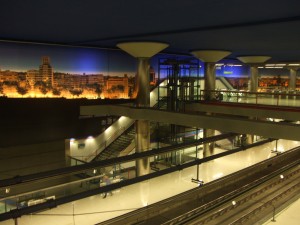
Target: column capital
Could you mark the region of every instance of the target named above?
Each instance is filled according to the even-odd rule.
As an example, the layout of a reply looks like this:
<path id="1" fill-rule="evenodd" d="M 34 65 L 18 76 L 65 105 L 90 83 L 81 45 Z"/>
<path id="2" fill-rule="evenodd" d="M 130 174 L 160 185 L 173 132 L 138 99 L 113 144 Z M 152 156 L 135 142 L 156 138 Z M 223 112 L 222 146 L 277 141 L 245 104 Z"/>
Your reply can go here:
<path id="1" fill-rule="evenodd" d="M 154 55 L 161 51 L 169 46 L 170 45 L 166 43 L 156 42 L 121 42 L 123 43 L 118 43 L 117 46 L 118 47 L 129 54 L 136 58 L 150 58 Z"/>
<path id="2" fill-rule="evenodd" d="M 237 57 L 237 59 L 246 64 L 247 64 L 251 66 L 251 65 L 256 66 L 260 65 L 265 62 L 271 58 L 270 56 L 241 56 Z"/>
<path id="3" fill-rule="evenodd" d="M 215 63 L 222 59 L 231 54 L 231 52 L 230 51 L 220 50 L 194 50 L 190 52 L 197 58 L 202 61 L 208 63 Z"/>

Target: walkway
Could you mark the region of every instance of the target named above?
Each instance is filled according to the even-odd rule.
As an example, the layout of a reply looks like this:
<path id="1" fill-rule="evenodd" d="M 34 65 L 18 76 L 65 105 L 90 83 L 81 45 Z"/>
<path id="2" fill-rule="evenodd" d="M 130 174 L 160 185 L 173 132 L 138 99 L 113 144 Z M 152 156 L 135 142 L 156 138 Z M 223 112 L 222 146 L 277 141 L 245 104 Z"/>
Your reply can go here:
<path id="1" fill-rule="evenodd" d="M 197 184 L 191 182 L 191 178 L 196 178 L 196 167 L 192 167 L 187 169 L 169 174 L 144 182 L 125 187 L 119 190 L 113 191 L 113 196 L 109 196 L 105 199 L 100 195 L 93 196 L 60 206 L 34 215 L 24 216 L 18 219 L 18 225 L 50 225 L 54 224 L 65 225 L 92 225 L 120 215 L 138 208 L 143 207 L 158 201 L 197 187 Z M 203 164 L 199 168 L 200 178 L 206 182 L 206 183 L 261 161 L 276 155 L 270 152 L 275 148 L 275 141 L 268 144 L 256 147 Z M 286 150 L 300 145 L 300 142 L 294 141 L 278 140 L 278 149 L 282 150 Z M 2 225 L 14 225 L 14 220 L 9 220 L 0 223 Z M 216 153 L 225 151 L 221 149 L 216 149 Z M 293 223 L 284 223 L 288 225 Z"/>

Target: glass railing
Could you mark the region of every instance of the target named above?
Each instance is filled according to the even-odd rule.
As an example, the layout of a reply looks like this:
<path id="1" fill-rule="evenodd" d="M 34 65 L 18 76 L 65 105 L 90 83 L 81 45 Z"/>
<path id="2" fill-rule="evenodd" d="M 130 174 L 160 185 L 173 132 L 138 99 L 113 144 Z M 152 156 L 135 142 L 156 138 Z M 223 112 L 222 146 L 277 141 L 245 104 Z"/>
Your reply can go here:
<path id="1" fill-rule="evenodd" d="M 121 135 L 131 126 L 132 126 L 133 122 L 131 124 L 130 122 L 127 128 L 127 125 L 125 128 L 124 126 L 120 127 L 110 136 L 99 145 L 98 144 L 98 148 L 88 155 L 78 155 L 70 157 L 73 159 L 73 162 L 75 158 L 76 159 L 79 161 L 77 163 L 81 162 L 85 163 L 83 162 L 87 163 L 91 161 L 107 147 Z M 70 165 L 75 165 L 73 164 L 72 164 L 72 160 Z M 76 165 L 78 165 L 79 164 L 74 164 Z"/>
<path id="2" fill-rule="evenodd" d="M 112 184 L 117 183 L 125 179 L 128 179 L 134 175 L 131 168 L 123 168 L 121 164 L 104 167 L 95 167 L 91 169 L 78 172 L 73 174 L 69 174 L 58 176 L 51 178 L 37 179 L 39 180 L 22 183 L 0 188 L 0 214 L 8 212 L 15 209 L 22 209 L 22 208 L 49 202 L 51 201 L 78 194 L 91 190 L 96 190 L 108 184 Z M 109 178 L 109 182 L 105 181 Z"/>
<path id="3" fill-rule="evenodd" d="M 108 184 L 117 184 L 121 182 L 131 182 L 132 179 L 136 178 L 135 165 L 136 160 L 146 157 L 133 154 L 135 155 L 124 156 L 119 158 L 91 163 L 87 164 L 75 158 L 70 158 L 74 166 L 62 169 L 58 169 L 54 171 L 48 171 L 44 173 L 23 176 L 18 178 L 14 178 L 0 181 L 0 215 L 15 209 L 20 209 L 44 203 L 49 204 L 54 200 L 56 202 L 71 196 L 74 201 L 74 196 L 82 194 L 86 197 L 97 194 L 106 193 L 100 189 Z M 147 156 L 149 160 L 151 170 L 150 174 L 172 168 L 176 165 L 183 165 L 200 157 L 199 152 L 199 146 L 203 140 L 198 140 L 198 142 L 180 146 L 180 148 L 168 147 L 144 152 Z M 104 177 L 108 177 L 109 182 L 105 181 Z M 119 188 L 112 188 L 116 191 Z"/>
<path id="4" fill-rule="evenodd" d="M 210 100 L 224 102 L 238 103 L 255 104 L 259 104 L 277 106 L 281 106 L 300 107 L 300 92 L 292 91 L 284 91 L 262 92 L 250 92 L 246 91 L 228 90 L 201 90 L 201 100 Z"/>

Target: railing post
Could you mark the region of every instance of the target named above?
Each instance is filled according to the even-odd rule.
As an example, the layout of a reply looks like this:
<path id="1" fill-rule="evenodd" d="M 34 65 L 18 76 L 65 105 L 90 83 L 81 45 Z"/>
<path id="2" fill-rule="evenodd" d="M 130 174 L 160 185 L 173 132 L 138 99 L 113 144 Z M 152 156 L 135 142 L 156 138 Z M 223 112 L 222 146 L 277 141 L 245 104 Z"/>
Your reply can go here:
<path id="1" fill-rule="evenodd" d="M 258 93 L 255 93 L 256 97 L 256 106 L 258 103 Z"/>
<path id="2" fill-rule="evenodd" d="M 276 212 L 275 211 L 275 207 L 271 201 L 272 208 L 273 206 L 273 211 L 272 220 L 270 221 L 275 222 L 276 222 L 275 217 Z"/>

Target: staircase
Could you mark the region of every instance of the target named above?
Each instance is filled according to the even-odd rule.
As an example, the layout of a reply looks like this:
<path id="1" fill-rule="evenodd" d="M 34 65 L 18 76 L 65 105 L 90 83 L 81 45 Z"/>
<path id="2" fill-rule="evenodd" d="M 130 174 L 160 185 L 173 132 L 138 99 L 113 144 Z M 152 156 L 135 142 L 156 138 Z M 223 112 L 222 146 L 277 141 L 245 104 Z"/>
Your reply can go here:
<path id="1" fill-rule="evenodd" d="M 122 151 L 126 149 L 132 142 L 135 138 L 135 134 L 134 123 L 133 125 L 129 127 L 126 131 L 117 138 L 110 144 L 97 155 L 92 161 L 97 161 L 118 157 Z M 166 96 L 162 96 L 158 102 L 156 99 L 156 97 L 152 97 L 153 99 L 150 98 L 150 106 L 154 108 L 167 110 L 167 105 L 168 97 Z M 158 88 L 159 87 L 155 87 L 150 93 L 154 93 L 153 96 L 157 96 Z M 167 81 L 165 80 L 160 83 L 160 84 Z"/>
<path id="2" fill-rule="evenodd" d="M 113 142 L 107 147 L 99 154 L 93 159 L 93 161 L 97 161 L 104 160 L 112 158 L 118 157 L 121 152 L 122 151 L 128 147 L 130 143 L 134 140 L 135 136 L 135 132 L 134 125 L 133 125 L 128 129 Z"/>
<path id="3" fill-rule="evenodd" d="M 157 101 L 157 103 L 152 106 L 152 108 L 159 109 L 167 110 L 165 109 L 167 109 L 168 97 L 166 96 L 162 97 L 161 97 L 159 101 Z"/>

